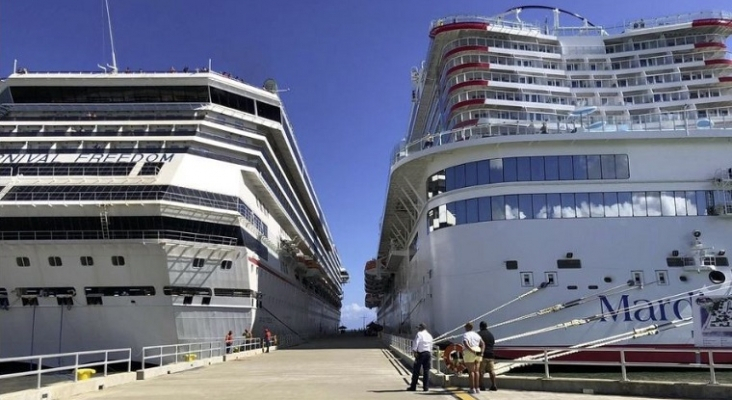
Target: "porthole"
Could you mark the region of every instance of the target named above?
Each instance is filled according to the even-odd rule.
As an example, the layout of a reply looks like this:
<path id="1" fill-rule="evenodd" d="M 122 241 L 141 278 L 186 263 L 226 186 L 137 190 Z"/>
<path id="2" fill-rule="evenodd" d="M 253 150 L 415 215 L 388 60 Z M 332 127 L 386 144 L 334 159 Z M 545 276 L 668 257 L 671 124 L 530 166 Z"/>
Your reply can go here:
<path id="1" fill-rule="evenodd" d="M 687 276 L 683 275 L 682 274 L 679 278 L 680 281 L 683 282 L 687 282 L 688 280 Z"/>
<path id="2" fill-rule="evenodd" d="M 711 271 L 709 274 L 709 278 L 712 283 L 717 284 L 725 283 L 726 277 L 721 271 Z"/>
<path id="3" fill-rule="evenodd" d="M 604 278 L 604 282 L 609 283 L 611 283 L 613 281 L 611 277 L 607 276 Z"/>

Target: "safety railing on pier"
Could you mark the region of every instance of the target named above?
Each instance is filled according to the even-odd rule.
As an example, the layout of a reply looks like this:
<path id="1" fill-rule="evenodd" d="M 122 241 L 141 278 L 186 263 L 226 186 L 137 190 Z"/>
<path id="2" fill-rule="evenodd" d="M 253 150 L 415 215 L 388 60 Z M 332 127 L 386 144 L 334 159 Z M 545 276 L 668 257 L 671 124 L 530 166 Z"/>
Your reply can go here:
<path id="1" fill-rule="evenodd" d="M 96 367 L 102 367 L 102 372 L 105 377 L 112 372 L 131 372 L 131 349 L 116 349 L 40 355 L 20 357 L 0 358 L 0 366 L 9 363 L 27 363 L 32 368 L 28 371 L 4 374 L 0 374 L 0 381 L 12 378 L 31 376 L 36 376 L 35 388 L 38 389 L 42 387 L 44 376 L 64 374 L 71 372 L 73 376 L 66 376 L 70 380 L 77 381 L 79 376 L 79 370 Z M 123 371 L 115 367 L 111 372 L 109 365 L 124 365 Z"/>
<path id="2" fill-rule="evenodd" d="M 628 374 L 628 368 L 676 369 L 680 368 L 689 369 L 709 370 L 709 384 L 717 384 L 717 372 L 732 370 L 732 364 L 717 364 L 714 357 L 719 358 L 731 359 L 732 355 L 732 349 L 707 348 L 667 349 L 648 347 L 581 348 L 561 347 L 516 347 L 506 348 L 496 347 L 495 351 L 499 356 L 502 350 L 508 350 L 512 352 L 529 353 L 533 355 L 519 358 L 514 360 L 506 359 L 496 359 L 496 373 L 506 372 L 514 368 L 532 365 L 542 365 L 544 369 L 544 378 L 551 379 L 551 367 L 564 366 L 572 366 L 613 367 L 617 369 L 621 381 L 629 381 Z M 409 356 L 412 354 L 412 340 L 400 336 L 384 334 L 381 339 L 390 347 Z M 686 363 L 676 362 L 629 361 L 629 358 L 638 358 L 637 354 L 646 354 L 654 353 L 661 359 L 664 355 L 677 354 L 682 354 L 684 358 L 695 361 Z M 617 361 L 566 361 L 562 356 L 590 353 L 597 358 L 603 358 L 601 353 L 617 355 Z M 442 357 L 442 352 L 436 345 L 433 349 L 432 369 L 447 375 L 455 373 L 448 369 Z"/>
<path id="3" fill-rule="evenodd" d="M 187 362 L 219 356 L 224 356 L 225 348 L 221 341 L 210 341 L 208 342 L 199 342 L 167 345 L 151 346 L 142 347 L 142 370 L 145 370 L 146 364 L 153 364 L 159 366 L 181 362 Z"/>

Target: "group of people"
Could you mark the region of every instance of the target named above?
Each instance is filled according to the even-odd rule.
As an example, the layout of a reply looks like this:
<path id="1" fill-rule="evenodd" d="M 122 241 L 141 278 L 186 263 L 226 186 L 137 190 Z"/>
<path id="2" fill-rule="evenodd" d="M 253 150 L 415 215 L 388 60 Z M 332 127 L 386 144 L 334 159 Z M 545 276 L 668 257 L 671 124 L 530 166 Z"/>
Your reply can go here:
<path id="1" fill-rule="evenodd" d="M 483 378 L 485 374 L 489 374 L 491 385 L 488 390 L 497 391 L 494 358 L 494 352 L 495 338 L 489 330 L 486 321 L 481 321 L 479 325 L 480 329 L 478 332 L 473 331 L 473 325 L 469 322 L 464 325 L 465 332 L 462 338 L 463 358 L 469 377 L 470 394 L 476 394 L 485 389 Z M 422 372 L 423 391 L 429 391 L 429 373 L 431 361 L 431 352 L 433 344 L 433 338 L 427 329 L 425 324 L 421 323 L 417 327 L 418 331 L 413 342 L 412 348 L 414 359 L 411 382 L 406 391 L 416 391 L 421 368 Z"/>
<path id="2" fill-rule="evenodd" d="M 270 353 L 269 352 L 272 341 L 272 335 L 271 331 L 267 328 L 265 328 L 263 338 L 264 340 L 262 348 L 262 352 Z M 230 330 L 225 337 L 225 341 L 226 353 L 228 354 L 232 353 L 233 349 L 234 340 L 233 331 Z M 249 343 L 249 340 L 253 338 L 253 333 L 246 328 L 242 335 L 245 340 L 245 344 Z M 244 349 L 245 345 L 240 348 L 240 351 Z"/>

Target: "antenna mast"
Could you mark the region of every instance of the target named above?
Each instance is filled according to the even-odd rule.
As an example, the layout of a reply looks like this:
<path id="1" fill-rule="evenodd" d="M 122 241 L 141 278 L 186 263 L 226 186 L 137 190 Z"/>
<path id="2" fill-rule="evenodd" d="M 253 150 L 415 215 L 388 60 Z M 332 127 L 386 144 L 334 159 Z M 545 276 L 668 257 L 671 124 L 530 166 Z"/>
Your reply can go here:
<path id="1" fill-rule="evenodd" d="M 108 23 L 110 38 L 111 49 L 112 61 L 112 65 L 108 65 L 111 69 L 113 73 L 117 73 L 118 70 L 116 60 L 113 37 L 111 21 L 111 16 L 110 14 L 108 0 L 105 0 L 106 11 L 107 15 Z"/>

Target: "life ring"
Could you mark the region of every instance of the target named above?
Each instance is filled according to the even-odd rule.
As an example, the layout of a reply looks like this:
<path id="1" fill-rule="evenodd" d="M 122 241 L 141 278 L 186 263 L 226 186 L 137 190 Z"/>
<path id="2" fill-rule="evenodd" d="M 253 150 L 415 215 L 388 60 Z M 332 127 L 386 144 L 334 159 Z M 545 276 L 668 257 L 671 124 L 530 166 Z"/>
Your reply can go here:
<path id="1" fill-rule="evenodd" d="M 450 344 L 444 349 L 442 358 L 445 363 L 448 370 L 456 374 L 462 373 L 466 368 L 464 363 L 462 354 L 463 350 L 463 346 L 460 344 Z"/>

